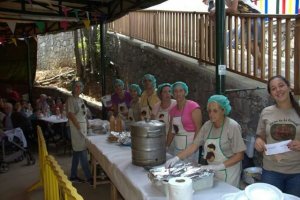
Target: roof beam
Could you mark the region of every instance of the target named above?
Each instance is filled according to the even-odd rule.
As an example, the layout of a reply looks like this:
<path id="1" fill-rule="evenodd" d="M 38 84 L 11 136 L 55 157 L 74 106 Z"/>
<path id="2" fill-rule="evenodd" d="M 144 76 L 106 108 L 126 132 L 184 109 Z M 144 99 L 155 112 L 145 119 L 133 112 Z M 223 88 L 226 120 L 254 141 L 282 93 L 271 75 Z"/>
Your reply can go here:
<path id="1" fill-rule="evenodd" d="M 0 19 L 10 19 L 27 20 L 44 21 L 65 21 L 72 22 L 76 22 L 80 21 L 76 18 L 74 17 L 64 17 L 60 16 L 40 15 L 22 14 L 19 13 L 3 12 L 0 11 Z"/>

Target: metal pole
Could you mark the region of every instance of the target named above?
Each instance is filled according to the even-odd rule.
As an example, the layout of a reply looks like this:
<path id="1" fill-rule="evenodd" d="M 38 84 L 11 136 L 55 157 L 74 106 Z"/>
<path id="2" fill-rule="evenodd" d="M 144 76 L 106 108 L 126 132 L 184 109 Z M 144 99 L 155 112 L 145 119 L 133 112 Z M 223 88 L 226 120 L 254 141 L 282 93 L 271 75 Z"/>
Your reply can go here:
<path id="1" fill-rule="evenodd" d="M 28 88 L 29 102 L 32 103 L 33 103 L 32 100 L 32 75 L 31 77 L 32 73 L 31 69 L 30 54 L 30 40 L 27 38 L 25 38 L 25 42 L 27 46 L 27 71 L 28 75 L 27 73 L 28 77 Z"/>
<path id="2" fill-rule="evenodd" d="M 100 50 L 101 58 L 100 62 L 101 66 L 101 79 L 102 91 L 102 95 L 103 97 L 106 93 L 106 68 L 105 45 L 105 25 L 102 19 L 100 22 Z"/>
<path id="3" fill-rule="evenodd" d="M 224 47 L 225 41 L 225 13 L 225 5 L 224 0 L 217 0 L 216 3 L 216 54 L 216 93 L 219 94 L 224 94 L 225 90 L 225 73 L 226 69 L 224 65 L 224 59 L 225 45 Z"/>

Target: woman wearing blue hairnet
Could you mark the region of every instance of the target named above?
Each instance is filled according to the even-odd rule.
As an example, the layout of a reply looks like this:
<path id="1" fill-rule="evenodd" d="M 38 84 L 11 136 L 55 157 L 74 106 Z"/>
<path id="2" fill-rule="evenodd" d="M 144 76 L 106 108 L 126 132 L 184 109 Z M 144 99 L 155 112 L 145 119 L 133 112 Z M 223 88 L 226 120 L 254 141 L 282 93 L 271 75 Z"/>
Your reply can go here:
<path id="1" fill-rule="evenodd" d="M 152 110 L 155 104 L 156 104 L 161 101 L 160 100 L 157 95 L 156 90 L 156 80 L 154 76 L 150 74 L 145 74 L 143 77 L 142 81 L 144 90 L 141 96 L 140 102 L 141 110 L 141 118 L 144 119 L 150 119 L 151 117 Z"/>
<path id="2" fill-rule="evenodd" d="M 176 101 L 177 105 L 172 108 L 169 113 L 170 115 L 170 123 L 172 128 L 169 129 L 167 139 L 167 148 L 174 147 L 174 152 L 169 152 L 174 155 L 183 150 L 187 148 L 193 141 L 201 127 L 202 123 L 202 115 L 199 104 L 195 102 L 185 98 L 188 94 L 188 87 L 185 82 L 178 81 L 172 85 L 171 90 L 174 97 Z M 189 156 L 189 159 L 193 161 L 198 162 L 199 153 L 195 152 L 194 154 Z M 172 142 L 174 144 L 171 146 Z"/>
<path id="3" fill-rule="evenodd" d="M 71 140 L 73 151 L 72 163 L 71 170 L 70 180 L 73 182 L 82 182 L 84 181 L 77 176 L 77 170 L 79 162 L 80 162 L 85 175 L 88 182 L 89 182 L 92 186 L 93 182 L 87 158 L 87 148 L 85 140 L 85 136 L 87 135 L 87 118 L 86 116 L 87 112 L 87 108 L 83 100 L 79 96 L 83 90 L 83 84 L 79 81 L 74 81 L 72 87 L 72 96 L 68 98 L 66 104 L 67 116 L 69 120 L 70 127 L 71 133 Z"/>
<path id="4" fill-rule="evenodd" d="M 135 122 L 136 121 L 140 121 L 141 119 L 140 99 L 141 91 L 140 86 L 137 84 L 131 84 L 129 87 L 129 91 L 132 98 L 131 103 L 130 101 L 130 106 L 128 114 L 128 120 L 131 121 Z"/>
<path id="5" fill-rule="evenodd" d="M 128 115 L 128 110 L 130 106 L 131 98 L 131 96 L 129 92 L 125 90 L 124 89 L 125 85 L 123 81 L 120 79 L 116 79 L 114 83 L 114 88 L 115 92 L 113 93 L 111 97 L 112 103 L 112 108 L 115 116 L 117 116 L 119 114 L 124 119 L 126 119 Z"/>
<path id="6" fill-rule="evenodd" d="M 242 138 L 241 129 L 240 125 L 234 120 L 228 117 L 231 110 L 230 102 L 224 95 L 213 95 L 208 100 L 207 109 L 210 120 L 203 125 L 199 133 L 192 144 L 186 149 L 173 158 L 169 160 L 165 163 L 166 168 L 172 167 L 178 161 L 187 157 L 196 151 L 198 151 L 199 146 L 203 146 L 203 158 L 207 160 L 208 165 L 202 166 L 202 169 L 214 170 L 217 178 L 226 182 L 234 186 L 238 187 L 241 173 L 241 162 L 243 158 L 246 147 Z"/>
<path id="7" fill-rule="evenodd" d="M 153 118 L 159 120 L 160 120 L 166 124 L 166 131 L 168 131 L 169 127 L 169 120 L 170 122 L 169 112 L 176 104 L 176 100 L 172 99 L 171 92 L 171 84 L 167 83 L 163 83 L 158 86 L 157 93 L 160 99 L 160 102 L 154 105 L 156 106 L 153 107 L 152 114 Z"/>

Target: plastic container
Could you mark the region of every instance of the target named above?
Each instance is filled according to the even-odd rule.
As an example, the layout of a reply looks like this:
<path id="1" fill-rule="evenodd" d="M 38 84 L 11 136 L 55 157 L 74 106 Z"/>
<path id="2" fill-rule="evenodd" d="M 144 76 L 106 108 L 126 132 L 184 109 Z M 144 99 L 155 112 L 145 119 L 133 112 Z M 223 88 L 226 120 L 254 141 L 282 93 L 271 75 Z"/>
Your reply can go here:
<path id="1" fill-rule="evenodd" d="M 255 137 L 252 135 L 247 135 L 245 140 L 246 148 L 247 146 L 246 153 L 249 158 L 253 158 L 254 153 Z"/>
<path id="2" fill-rule="evenodd" d="M 261 180 L 262 168 L 258 167 L 250 167 L 243 170 L 243 181 L 248 184 L 252 184 Z"/>
<path id="3" fill-rule="evenodd" d="M 196 191 L 197 191 L 213 187 L 214 174 L 211 174 L 211 175 L 195 180 L 193 178 L 193 190 Z M 156 181 L 154 184 L 158 190 L 159 190 L 167 196 L 168 190 L 168 182 L 164 180 L 165 181 Z"/>
<path id="4" fill-rule="evenodd" d="M 104 107 L 108 108 L 112 106 L 111 95 L 106 95 L 101 98 L 101 99 L 104 106 Z"/>

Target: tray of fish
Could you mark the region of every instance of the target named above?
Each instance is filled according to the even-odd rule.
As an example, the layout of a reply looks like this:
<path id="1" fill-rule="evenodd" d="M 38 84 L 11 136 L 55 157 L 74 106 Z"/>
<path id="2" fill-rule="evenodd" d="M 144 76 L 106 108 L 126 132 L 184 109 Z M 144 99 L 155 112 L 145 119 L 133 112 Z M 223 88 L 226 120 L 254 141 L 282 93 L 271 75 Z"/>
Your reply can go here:
<path id="1" fill-rule="evenodd" d="M 203 190 L 201 189 L 211 188 L 213 185 L 213 180 L 214 172 L 210 170 L 205 170 L 201 169 L 200 165 L 195 165 L 191 163 L 183 163 L 183 162 L 175 165 L 174 167 L 167 169 L 163 166 L 154 167 L 150 169 L 149 168 L 148 177 L 153 184 L 161 191 L 166 195 L 166 194 L 168 190 L 168 180 L 174 177 L 189 177 L 192 179 L 193 183 L 193 187 L 194 191 Z"/>

